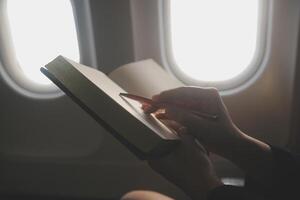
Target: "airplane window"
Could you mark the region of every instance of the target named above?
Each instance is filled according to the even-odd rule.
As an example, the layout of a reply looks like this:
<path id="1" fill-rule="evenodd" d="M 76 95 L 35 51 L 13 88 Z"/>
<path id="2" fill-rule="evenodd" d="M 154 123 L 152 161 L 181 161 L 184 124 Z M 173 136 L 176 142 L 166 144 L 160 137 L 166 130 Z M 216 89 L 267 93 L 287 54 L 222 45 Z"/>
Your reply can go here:
<path id="1" fill-rule="evenodd" d="M 18 63 L 24 74 L 27 78 L 35 83 L 45 85 L 51 85 L 50 81 L 40 73 L 39 68 L 43 66 L 60 54 L 75 60 L 79 62 L 79 49 L 76 29 L 71 2 L 68 0 L 28 0 L 24 1 L 14 0 L 7 0 L 7 16 L 15 54 Z"/>
<path id="2" fill-rule="evenodd" d="M 179 0 L 172 0 L 170 3 L 170 32 L 171 54 L 177 67 L 185 76 L 198 81 L 209 81 L 213 82 L 229 80 L 236 77 L 244 71 L 249 66 L 253 59 L 257 48 L 258 22 L 258 0 L 241 1 L 239 0 L 190 0 L 185 1 Z"/>

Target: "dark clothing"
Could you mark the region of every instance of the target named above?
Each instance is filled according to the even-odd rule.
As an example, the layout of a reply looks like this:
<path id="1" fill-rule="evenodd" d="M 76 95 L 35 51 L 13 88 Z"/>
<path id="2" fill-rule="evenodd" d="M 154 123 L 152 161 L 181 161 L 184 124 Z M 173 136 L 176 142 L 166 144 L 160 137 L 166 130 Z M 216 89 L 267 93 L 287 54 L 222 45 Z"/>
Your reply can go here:
<path id="1" fill-rule="evenodd" d="M 270 174 L 270 179 L 263 181 L 255 181 L 250 177 L 246 177 L 245 187 L 239 187 L 226 185 L 216 188 L 210 192 L 208 200 L 222 200 L 226 199 L 231 200 L 291 200 L 300 200 L 300 183 L 298 183 L 300 180 L 300 156 L 291 153 L 282 149 L 276 147 L 272 147 L 272 154 L 273 158 L 271 167 L 268 172 L 265 172 Z"/>

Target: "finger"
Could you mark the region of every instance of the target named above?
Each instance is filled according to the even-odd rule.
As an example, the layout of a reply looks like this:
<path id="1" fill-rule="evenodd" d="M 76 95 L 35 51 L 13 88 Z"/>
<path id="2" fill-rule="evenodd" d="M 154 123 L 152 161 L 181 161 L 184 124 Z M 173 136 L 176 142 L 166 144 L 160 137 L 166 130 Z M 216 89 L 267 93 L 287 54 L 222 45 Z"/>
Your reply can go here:
<path id="1" fill-rule="evenodd" d="M 154 95 L 151 97 L 153 98 L 151 99 L 155 101 L 159 99 L 159 94 L 155 95 Z"/>
<path id="2" fill-rule="evenodd" d="M 164 91 L 157 95 L 154 95 L 152 98 L 152 100 L 157 102 L 162 101 L 172 101 L 177 99 L 183 96 L 182 95 L 184 88 L 183 90 L 181 86 L 180 88 L 177 88 L 169 90 Z"/>
<path id="3" fill-rule="evenodd" d="M 161 120 L 168 119 L 168 118 L 165 114 L 165 112 L 158 112 L 154 114 L 156 118 Z"/>
<path id="4" fill-rule="evenodd" d="M 178 122 L 183 125 L 187 127 L 188 127 L 201 123 L 203 123 L 204 119 L 184 109 L 169 106 L 165 108 L 164 117 L 171 119 Z"/>
<path id="5" fill-rule="evenodd" d="M 149 104 L 143 103 L 142 102 L 141 108 L 142 110 L 146 110 L 149 106 Z"/>
<path id="6" fill-rule="evenodd" d="M 159 107 L 151 105 L 151 104 L 146 103 L 142 103 L 141 108 L 144 112 L 144 113 L 149 114 L 155 112 L 160 109 Z"/>
<path id="7" fill-rule="evenodd" d="M 187 132 L 191 134 L 200 139 L 199 130 L 206 130 L 209 128 L 207 127 L 215 126 L 215 122 L 198 116 L 198 115 L 193 114 L 190 112 L 184 109 L 172 107 L 169 107 L 165 109 L 164 117 L 168 119 L 173 120 L 179 123 L 183 126 L 187 128 Z"/>
<path id="8" fill-rule="evenodd" d="M 152 100 L 159 102 L 161 101 L 165 102 L 165 101 L 169 102 L 176 101 L 184 99 L 191 100 L 195 98 L 205 98 L 209 96 L 214 96 L 218 94 L 218 92 L 216 88 L 208 87 L 205 88 L 201 87 L 180 87 L 173 89 L 164 91 L 159 94 L 152 97 Z"/>
<path id="9" fill-rule="evenodd" d="M 159 109 L 152 114 L 158 119 L 166 119 L 168 118 L 164 116 L 165 110 L 166 109 Z"/>
<path id="10" fill-rule="evenodd" d="M 178 134 L 185 134 L 186 132 L 186 128 L 182 126 L 182 125 L 177 122 L 173 121 L 173 120 L 164 119 L 159 121 L 161 121 L 161 122 L 169 128 L 173 130 Z"/>
<path id="11" fill-rule="evenodd" d="M 147 114 L 153 113 L 160 109 L 159 107 L 151 105 L 149 105 L 145 110 L 144 108 L 144 112 Z"/>
<path id="12" fill-rule="evenodd" d="M 180 138 L 186 141 L 186 143 L 195 143 L 200 150 L 207 153 L 209 156 L 209 152 L 201 142 L 193 136 L 189 134 L 188 133 L 186 127 L 183 126 L 177 122 L 172 120 L 164 119 L 163 120 L 159 120 L 168 127 L 172 129 L 177 133 Z M 195 141 L 190 141 L 193 140 Z"/>

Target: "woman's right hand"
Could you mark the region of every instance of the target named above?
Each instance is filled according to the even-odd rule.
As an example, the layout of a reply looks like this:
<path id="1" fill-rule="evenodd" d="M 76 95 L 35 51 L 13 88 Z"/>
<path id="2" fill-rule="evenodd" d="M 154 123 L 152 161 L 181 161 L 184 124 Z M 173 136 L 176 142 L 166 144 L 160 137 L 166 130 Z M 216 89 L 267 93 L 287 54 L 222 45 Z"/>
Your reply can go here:
<path id="1" fill-rule="evenodd" d="M 197 138 L 208 150 L 221 155 L 224 150 L 228 149 L 228 145 L 232 145 L 237 142 L 244 134 L 234 125 L 226 108 L 216 88 L 185 87 L 181 87 L 174 89 L 165 91 L 152 97 L 153 101 L 166 107 L 159 107 L 165 111 L 163 112 L 157 112 L 156 117 L 160 119 L 167 119 L 176 121 L 186 128 L 186 132 Z M 188 110 L 192 110 L 213 115 L 217 115 L 217 119 L 210 119 L 197 116 Z M 146 113 L 156 113 L 158 107 L 153 107 L 149 105 L 144 105 L 143 108 Z M 175 105 L 181 105 L 179 106 L 173 106 Z"/>
<path id="2" fill-rule="evenodd" d="M 246 174 L 250 175 L 254 179 L 258 180 L 263 183 L 269 180 L 272 158 L 271 147 L 265 143 L 260 141 L 245 134 L 236 127 L 232 121 L 224 103 L 223 102 L 217 90 L 213 88 L 183 87 L 162 92 L 152 98 L 156 103 L 164 103 L 160 105 L 181 105 L 179 106 L 164 106 L 165 113 L 157 112 L 156 116 L 161 119 L 173 120 L 184 128 L 178 129 L 186 133 L 192 135 L 196 138 L 203 144 L 205 148 L 212 152 L 220 155 L 230 160 L 244 170 Z M 218 119 L 209 119 L 192 114 L 191 109 L 199 112 L 203 112 L 208 114 L 217 115 Z M 157 108 L 145 104 L 143 107 L 146 113 L 152 113 L 157 111 Z"/>

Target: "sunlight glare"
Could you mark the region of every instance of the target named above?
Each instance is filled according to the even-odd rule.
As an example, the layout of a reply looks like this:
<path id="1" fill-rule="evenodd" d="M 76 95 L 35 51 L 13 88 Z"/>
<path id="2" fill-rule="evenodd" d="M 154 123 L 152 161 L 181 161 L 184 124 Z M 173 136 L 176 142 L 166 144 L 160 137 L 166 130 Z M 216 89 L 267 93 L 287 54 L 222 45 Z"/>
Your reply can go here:
<path id="1" fill-rule="evenodd" d="M 204 81 L 220 81 L 232 79 L 237 76 L 247 68 L 252 60 L 256 50 L 258 19 L 258 0 L 248 0 L 244 1 L 238 0 L 170 0 L 171 38 L 172 51 L 175 62 L 180 69 L 188 76 L 194 79 Z"/>
<path id="2" fill-rule="evenodd" d="M 65 56 L 76 61 L 79 61 L 79 49 L 75 24 L 71 2 L 67 0 L 7 0 L 7 12 L 11 35 L 17 60 L 25 76 L 36 83 L 41 84 L 50 84 L 50 81 L 38 70 L 59 55 Z"/>

